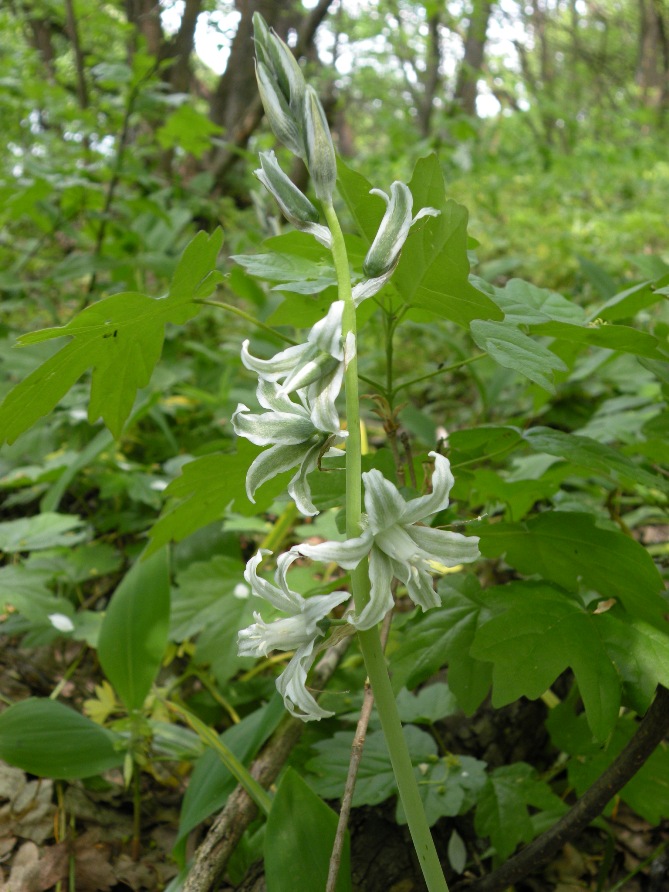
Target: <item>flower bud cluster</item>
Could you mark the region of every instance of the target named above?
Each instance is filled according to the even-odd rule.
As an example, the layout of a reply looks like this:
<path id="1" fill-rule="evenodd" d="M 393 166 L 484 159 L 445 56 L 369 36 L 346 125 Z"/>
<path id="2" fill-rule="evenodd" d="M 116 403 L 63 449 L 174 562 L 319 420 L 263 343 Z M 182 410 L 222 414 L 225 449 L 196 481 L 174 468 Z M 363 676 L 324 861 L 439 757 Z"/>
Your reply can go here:
<path id="1" fill-rule="evenodd" d="M 256 612 L 254 624 L 238 633 L 239 655 L 265 657 L 274 649 L 295 652 L 276 684 L 290 713 L 306 721 L 332 715 L 321 708 L 306 688 L 307 674 L 315 659 L 316 640 L 327 632 L 327 614 L 350 596 L 344 590 L 306 598 L 290 589 L 285 575 L 294 561 L 301 557 L 336 563 L 349 570 L 366 560 L 371 581 L 370 600 L 359 613 L 346 617 L 356 629 L 365 630 L 380 622 L 393 605 L 391 580 L 401 581 L 411 599 L 424 610 L 440 604 L 431 579 L 434 566 L 452 567 L 478 558 L 477 538 L 429 527 L 425 523 L 448 506 L 453 479 L 447 458 L 431 452 L 434 463 L 431 494 L 408 500 L 376 469 L 363 474 L 365 511 L 362 534 L 346 541 L 296 546 L 278 557 L 274 586 L 258 575 L 258 568 L 270 551 L 261 550 L 249 561 L 244 576 L 253 594 L 287 615 L 268 623 Z M 263 412 L 257 413 L 240 403 L 230 420 L 237 435 L 265 448 L 249 466 L 245 489 L 252 502 L 258 487 L 278 474 L 296 469 L 287 490 L 302 515 L 317 515 L 308 479 L 324 456 L 343 454 L 337 446 L 347 438 L 335 406 L 343 384 L 345 367 L 356 353 L 354 333 L 343 334 L 344 301 L 338 299 L 311 329 L 305 342 L 291 346 L 266 360 L 253 355 L 246 340 L 240 353 L 244 366 L 258 376 L 256 395 Z M 254 24 L 259 91 L 271 126 L 278 138 L 307 163 L 317 197 L 330 205 L 336 181 L 336 159 L 326 119 L 315 91 L 305 84 L 299 65 L 285 43 L 255 13 Z M 428 206 L 413 216 L 413 197 L 407 185 L 394 181 L 389 196 L 377 189 L 371 191 L 386 202 L 386 211 L 362 266 L 365 278 L 352 289 L 355 304 L 377 293 L 391 278 L 413 223 L 425 216 L 435 216 L 440 212 Z M 320 223 L 318 210 L 282 171 L 273 152 L 260 153 L 260 168 L 254 173 L 273 196 L 287 220 L 331 249 L 333 242 L 332 232 Z"/>
<path id="2" fill-rule="evenodd" d="M 304 160 L 311 176 L 317 197 L 323 202 L 331 203 L 337 176 L 335 151 L 323 107 L 314 89 L 306 84 L 299 65 L 289 48 L 267 25 L 259 12 L 253 16 L 254 38 L 256 49 L 256 73 L 260 95 L 269 124 L 278 139 L 293 153 Z"/>

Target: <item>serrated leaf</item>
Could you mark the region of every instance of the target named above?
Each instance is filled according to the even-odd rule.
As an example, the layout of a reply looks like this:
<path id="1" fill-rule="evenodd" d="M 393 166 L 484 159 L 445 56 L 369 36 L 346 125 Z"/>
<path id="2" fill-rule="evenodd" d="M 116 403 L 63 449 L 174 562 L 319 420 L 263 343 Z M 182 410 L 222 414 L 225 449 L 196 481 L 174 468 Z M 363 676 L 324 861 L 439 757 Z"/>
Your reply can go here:
<path id="1" fill-rule="evenodd" d="M 120 748 L 121 738 L 59 702 L 48 699 L 29 698 L 11 706 L 0 715 L 0 757 L 10 764 L 37 776 L 65 779 L 89 777 L 119 765 L 123 762 L 124 754 Z"/>
<path id="2" fill-rule="evenodd" d="M 503 288 L 495 288 L 495 301 L 504 313 L 506 322 L 517 325 L 526 324 L 531 325 L 552 320 L 581 324 L 585 317 L 584 310 L 578 305 L 568 300 L 557 292 L 537 287 L 521 279 L 509 279 Z"/>
<path id="3" fill-rule="evenodd" d="M 662 579 L 649 553 L 633 539 L 619 532 L 597 527 L 594 516 L 579 512 L 550 511 L 520 523 L 477 525 L 476 532 L 481 536 L 480 549 L 486 557 L 498 557 L 504 554 L 510 564 L 524 574 L 538 574 L 570 591 L 577 591 L 580 583 L 597 591 L 605 598 L 618 598 L 629 613 L 653 623 L 661 616 L 665 603 L 660 594 L 663 588 Z"/>
<path id="4" fill-rule="evenodd" d="M 147 385 L 162 350 L 165 323 L 182 324 L 195 315 L 199 309 L 194 299 L 209 296 L 222 276 L 213 270 L 222 242 L 221 230 L 210 236 L 200 232 L 187 247 L 176 269 L 167 297 L 156 299 L 134 292 L 113 295 L 86 308 L 66 325 L 25 335 L 18 341 L 21 346 L 70 335 L 72 340 L 29 375 L 9 393 L 0 407 L 0 439 L 11 443 L 42 416 L 49 413 L 73 385 L 88 369 L 92 369 L 91 392 L 88 414 L 91 424 L 100 416 L 115 436 L 119 436 L 133 405 L 138 389 Z"/>
<path id="5" fill-rule="evenodd" d="M 471 714 L 483 700 L 489 690 L 492 676 L 492 664 L 473 659 L 469 652 L 478 624 L 490 616 L 490 599 L 482 591 L 476 577 L 469 575 L 457 579 L 453 578 L 440 580 L 437 587 L 445 605 L 417 615 L 408 623 L 401 645 L 391 655 L 393 685 L 412 688 L 448 664 L 449 668 L 449 686 L 460 706 L 466 713 Z"/>
<path id="6" fill-rule="evenodd" d="M 423 308 L 465 327 L 475 319 L 501 320 L 503 314 L 491 299 L 472 285 L 469 280 L 470 265 L 467 253 L 468 241 L 467 233 L 468 213 L 464 207 L 446 199 L 443 175 L 435 154 L 417 161 L 409 186 L 414 197 L 414 211 L 429 205 L 440 211 L 439 217 L 429 217 L 426 222 L 413 228 L 405 245 L 399 265 L 392 281 L 405 302 L 410 305 Z"/>
<path id="7" fill-rule="evenodd" d="M 528 810 L 528 805 L 552 813 L 556 819 L 568 808 L 537 775 L 532 766 L 522 763 L 498 768 L 491 772 L 486 785 L 480 793 L 476 809 L 475 820 L 476 831 L 481 835 L 489 837 L 500 859 L 506 859 L 521 842 L 529 843 L 536 834 Z"/>
<path id="8" fill-rule="evenodd" d="M 473 286 L 469 280 L 470 267 L 467 252 L 467 209 L 450 200 L 446 200 L 443 175 L 435 154 L 418 161 L 409 185 L 414 198 L 414 213 L 424 207 L 435 207 L 441 214 L 417 225 L 411 232 L 403 249 L 399 265 L 391 281 L 406 304 L 428 310 L 465 327 L 474 319 L 501 319 L 503 314 L 491 299 Z M 369 244 L 375 236 L 386 207 L 378 196 L 369 196 L 370 183 L 362 176 L 339 164 L 339 189 L 358 227 Z"/>
<path id="9" fill-rule="evenodd" d="M 249 465 L 261 450 L 239 439 L 237 444 L 238 452 L 229 454 L 214 453 L 184 464 L 180 476 L 171 482 L 165 491 L 168 503 L 150 532 L 150 542 L 147 553 L 151 554 L 160 547 L 171 542 L 178 542 L 214 521 L 221 519 L 229 506 L 234 506 L 236 511 L 248 516 L 265 511 L 284 488 L 289 475 L 283 474 L 265 484 L 256 495 L 256 504 L 250 503 L 246 495 L 245 480 Z"/>
<path id="10" fill-rule="evenodd" d="M 493 705 L 500 707 L 525 696 L 533 700 L 542 695 L 567 668 L 571 668 L 577 681 L 590 727 L 599 740 L 605 739 L 615 725 L 620 705 L 620 681 L 602 640 L 606 630 L 600 616 L 588 612 L 565 592 L 542 583 L 513 583 L 505 587 L 510 607 L 499 615 L 492 618 L 478 629 L 471 648 L 472 657 L 493 662 Z"/>
<path id="11" fill-rule="evenodd" d="M 628 484 L 632 482 L 669 492 L 669 482 L 659 475 L 655 475 L 641 468 L 619 451 L 588 437 L 540 426 L 536 426 L 524 432 L 522 436 L 535 452 L 543 452 L 566 459 L 573 464 L 578 465 L 620 483 Z"/>
<path id="12" fill-rule="evenodd" d="M 397 786 L 383 731 L 375 731 L 367 736 L 353 796 L 353 806 L 379 804 L 397 793 Z M 337 732 L 331 737 L 313 744 L 317 755 L 309 760 L 305 767 L 310 774 L 309 783 L 317 793 L 326 799 L 338 799 L 343 793 L 351 757 L 352 734 L 348 732 Z M 410 724 L 403 729 L 414 766 L 427 761 L 436 755 L 436 743 L 430 735 Z"/>
<path id="13" fill-rule="evenodd" d="M 555 392 L 553 375 L 555 371 L 564 371 L 568 368 L 560 358 L 546 347 L 526 335 L 514 326 L 504 323 L 475 320 L 471 325 L 471 333 L 475 343 L 502 367 L 514 370 L 530 379 L 551 393 Z"/>
<path id="14" fill-rule="evenodd" d="M 126 574 L 116 589 L 108 606 L 98 638 L 98 656 L 104 672 L 128 710 L 141 709 L 162 662 L 167 642 L 170 604 L 168 552 L 164 549 L 147 558 L 141 556 Z"/>
<path id="15" fill-rule="evenodd" d="M 34 551 L 58 547 L 70 547 L 87 539 L 89 535 L 82 520 L 78 516 L 47 512 L 31 517 L 0 523 L 0 550 L 10 553 Z"/>

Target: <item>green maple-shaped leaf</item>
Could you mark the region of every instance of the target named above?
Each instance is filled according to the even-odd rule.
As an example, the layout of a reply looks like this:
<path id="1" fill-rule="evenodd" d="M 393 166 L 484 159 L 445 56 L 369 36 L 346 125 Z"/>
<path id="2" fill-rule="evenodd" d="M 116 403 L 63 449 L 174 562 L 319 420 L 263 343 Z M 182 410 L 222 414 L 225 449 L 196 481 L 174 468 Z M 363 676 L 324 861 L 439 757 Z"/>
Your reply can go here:
<path id="1" fill-rule="evenodd" d="M 513 765 L 497 768 L 490 774 L 486 785 L 479 794 L 475 818 L 476 829 L 481 836 L 488 836 L 499 857 L 503 859 L 509 856 L 520 842 L 530 842 L 543 828 L 546 817 L 551 817 L 550 824 L 566 811 L 566 806 L 537 775 L 535 770 L 527 763 L 517 763 Z M 528 806 L 540 810 L 531 816 L 528 810 Z"/>
<path id="2" fill-rule="evenodd" d="M 578 601 L 556 587 L 540 583 L 518 583 L 507 586 L 509 609 L 494 617 L 477 631 L 471 650 L 472 657 L 493 662 L 493 703 L 497 708 L 525 696 L 534 700 L 547 690 L 562 672 L 569 668 L 573 671 L 583 700 L 589 724 L 597 739 L 605 739 L 615 725 L 621 701 L 620 677 L 608 654 L 603 640 L 607 630 L 601 616 L 587 611 Z"/>
<path id="3" fill-rule="evenodd" d="M 470 654 L 470 647 L 479 624 L 490 616 L 491 597 L 482 591 L 477 579 L 472 574 L 457 578 L 447 577 L 440 581 L 438 588 L 444 606 L 417 615 L 406 627 L 402 643 L 392 655 L 391 664 L 393 683 L 397 686 L 405 685 L 411 688 L 435 673 L 448 663 L 449 669 L 449 687 L 456 697 L 459 705 L 470 715 L 485 697 L 490 687 L 492 668 L 490 663 L 473 658 Z"/>
<path id="4" fill-rule="evenodd" d="M 200 232 L 187 246 L 174 274 L 167 297 L 156 299 L 134 292 L 116 294 L 89 306 L 64 326 L 35 332 L 21 337 L 18 345 L 26 345 L 67 336 L 72 338 L 58 353 L 48 359 L 10 392 L 0 407 L 0 441 L 12 442 L 40 418 L 51 411 L 74 384 L 88 369 L 92 369 L 91 388 L 88 416 L 91 423 L 101 417 L 114 435 L 119 436 L 132 407 L 138 389 L 147 385 L 162 351 L 165 323 L 183 324 L 199 311 L 195 300 L 211 294 L 222 275 L 213 268 L 222 243 L 223 233 L 219 230 L 210 236 Z"/>
<path id="5" fill-rule="evenodd" d="M 506 561 L 522 573 L 532 575 L 536 574 L 570 591 L 577 591 L 581 583 L 607 598 L 618 598 L 629 613 L 655 624 L 659 622 L 665 603 L 661 595 L 663 581 L 650 555 L 638 542 L 618 531 L 597 527 L 594 516 L 580 512 L 552 511 L 520 523 L 481 524 L 476 531 L 481 537 L 480 550 L 486 557 L 496 557 L 506 554 Z"/>
<path id="6" fill-rule="evenodd" d="M 444 179 L 437 157 L 433 154 L 418 161 L 409 185 L 412 193 L 414 215 L 423 207 L 432 207 L 440 211 L 440 215 L 420 222 L 412 229 L 404 247 L 398 268 L 391 281 L 406 304 L 425 309 L 465 327 L 474 319 L 502 320 L 504 314 L 491 299 L 473 286 L 469 280 L 470 267 L 467 252 L 467 231 L 468 213 L 465 207 L 446 199 Z M 339 163 L 339 190 L 364 238 L 371 244 L 386 206 L 380 197 L 368 195 L 371 184 L 363 177 Z M 390 184 L 376 184 L 387 192 Z"/>
<path id="7" fill-rule="evenodd" d="M 165 492 L 169 501 L 151 531 L 147 553 L 151 554 L 160 547 L 170 542 L 178 542 L 212 522 L 222 518 L 227 508 L 232 507 L 236 512 L 248 515 L 264 512 L 285 487 L 288 475 L 284 473 L 269 481 L 260 488 L 255 504 L 250 503 L 246 494 L 245 484 L 246 474 L 251 463 L 261 450 L 243 440 L 237 440 L 237 453 L 225 454 L 215 453 L 201 457 L 184 465 L 180 476 L 170 483 Z"/>

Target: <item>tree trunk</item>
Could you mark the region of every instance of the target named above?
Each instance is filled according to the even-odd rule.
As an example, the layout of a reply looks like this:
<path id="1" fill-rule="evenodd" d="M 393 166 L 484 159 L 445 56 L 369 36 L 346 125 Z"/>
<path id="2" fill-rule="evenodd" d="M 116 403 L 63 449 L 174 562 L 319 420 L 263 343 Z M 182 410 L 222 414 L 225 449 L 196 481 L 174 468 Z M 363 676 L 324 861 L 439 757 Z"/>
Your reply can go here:
<path id="1" fill-rule="evenodd" d="M 669 95 L 669 14 L 664 0 L 640 0 L 639 55 L 637 69 L 637 82 L 641 90 L 642 101 L 645 106 L 662 108 L 666 106 Z"/>
<path id="2" fill-rule="evenodd" d="M 476 116 L 477 83 L 481 73 L 483 65 L 488 24 L 493 6 L 493 0 L 474 0 L 468 25 L 463 58 L 459 66 L 454 97 L 455 104 L 466 114 L 470 116 Z"/>

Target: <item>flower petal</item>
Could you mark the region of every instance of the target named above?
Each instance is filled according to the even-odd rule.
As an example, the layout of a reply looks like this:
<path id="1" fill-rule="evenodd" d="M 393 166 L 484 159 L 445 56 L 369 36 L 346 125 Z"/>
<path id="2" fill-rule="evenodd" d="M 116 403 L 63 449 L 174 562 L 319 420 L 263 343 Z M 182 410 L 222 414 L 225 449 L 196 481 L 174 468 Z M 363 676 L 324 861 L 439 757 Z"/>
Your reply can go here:
<path id="1" fill-rule="evenodd" d="M 327 541 L 316 545 L 302 544 L 295 546 L 290 550 L 296 550 L 301 554 L 312 559 L 326 563 L 335 562 L 345 569 L 354 569 L 369 552 L 373 544 L 373 534 L 369 531 L 365 531 L 360 537 L 349 539 L 343 542 Z"/>
<path id="2" fill-rule="evenodd" d="M 260 414 L 252 414 L 246 406 L 240 403 L 230 419 L 236 434 L 245 438 L 256 445 L 295 445 L 303 443 L 313 436 L 316 431 L 310 418 L 287 412 L 267 412 Z"/>
<path id="3" fill-rule="evenodd" d="M 306 688 L 307 675 L 315 659 L 313 652 L 314 640 L 297 650 L 284 671 L 276 682 L 277 689 L 283 698 L 285 707 L 293 716 L 305 721 L 316 720 L 329 717 L 334 714 L 319 707 L 316 701 Z"/>
<path id="4" fill-rule="evenodd" d="M 358 617 L 354 616 L 348 619 L 356 629 L 363 630 L 369 629 L 381 622 L 389 610 L 393 608 L 394 602 L 391 587 L 393 575 L 393 564 L 386 554 L 376 548 L 372 548 L 370 553 L 369 574 L 371 582 L 370 599 Z"/>
<path id="5" fill-rule="evenodd" d="M 281 562 L 282 555 L 279 559 L 279 565 L 276 572 L 275 577 L 280 584 L 279 588 L 258 575 L 257 570 L 267 556 L 273 553 L 268 549 L 260 549 L 247 563 L 244 573 L 245 580 L 249 584 L 254 595 L 265 600 L 278 609 L 293 615 L 302 611 L 304 603 L 302 596 L 288 588 L 285 579 L 286 565 L 293 562 L 285 559 Z"/>
<path id="6" fill-rule="evenodd" d="M 315 636 L 307 624 L 307 619 L 303 613 L 298 613 L 292 616 L 278 619 L 268 623 L 264 621 L 259 613 L 254 612 L 255 623 L 238 633 L 238 655 L 243 656 L 266 656 L 274 650 L 288 651 L 293 650 L 313 641 Z"/>
<path id="7" fill-rule="evenodd" d="M 318 461 L 327 439 L 323 438 L 305 451 L 298 470 L 288 485 L 288 493 L 294 501 L 299 512 L 306 516 L 312 516 L 318 514 L 318 510 L 314 505 L 311 499 L 311 490 L 306 476 L 317 467 Z"/>
<path id="8" fill-rule="evenodd" d="M 410 526 L 405 528 L 406 532 L 415 543 L 426 559 L 437 561 L 447 567 L 454 567 L 461 563 L 468 563 L 476 560 L 481 556 L 478 547 L 479 538 L 475 536 L 467 537 L 459 533 L 422 526 Z"/>
<path id="9" fill-rule="evenodd" d="M 311 444 L 299 444 L 295 445 L 276 445 L 271 447 L 258 455 L 251 464 L 247 472 L 246 481 L 246 491 L 250 501 L 254 502 L 254 495 L 256 491 L 262 484 L 276 476 L 301 464 L 305 456 L 312 448 Z"/>
<path id="10" fill-rule="evenodd" d="M 321 350 L 340 360 L 344 359 L 342 342 L 343 334 L 343 325 L 344 301 L 338 300 L 331 304 L 325 317 L 314 324 L 308 335 L 308 342 L 314 344 Z"/>
<path id="11" fill-rule="evenodd" d="M 429 455 L 434 458 L 435 468 L 432 478 L 432 493 L 408 501 L 399 519 L 400 524 L 408 524 L 423 521 L 448 507 L 450 491 L 455 481 L 450 470 L 450 464 L 447 458 L 435 452 L 430 452 Z"/>
<path id="12" fill-rule="evenodd" d="M 364 502 L 369 521 L 369 529 L 375 534 L 397 523 L 406 508 L 406 502 L 393 484 L 384 477 L 380 471 L 375 469 L 362 474 L 365 487 Z"/>
<path id="13" fill-rule="evenodd" d="M 340 362 L 331 372 L 309 386 L 306 391 L 306 399 L 310 410 L 311 420 L 316 429 L 338 434 L 342 437 L 346 436 L 346 432 L 342 432 L 338 413 L 335 404 L 341 390 L 344 374 L 344 364 Z"/>
<path id="14" fill-rule="evenodd" d="M 431 572 L 427 561 L 417 554 L 411 561 L 400 561 L 391 559 L 394 576 L 404 584 L 412 601 L 424 610 L 439 606 L 441 602 L 439 597 L 434 588 Z"/>
<path id="15" fill-rule="evenodd" d="M 269 360 L 260 359 L 251 355 L 248 351 L 249 340 L 245 340 L 242 345 L 241 358 L 244 366 L 268 381 L 277 381 L 289 374 L 300 362 L 304 354 L 309 348 L 308 344 L 293 345 L 278 353 Z"/>
<path id="16" fill-rule="evenodd" d="M 285 412 L 292 413 L 308 419 L 311 415 L 302 403 L 294 403 L 286 393 L 284 393 L 282 387 L 275 381 L 268 381 L 260 377 L 256 391 L 256 397 L 261 406 L 266 409 L 277 412 Z"/>

